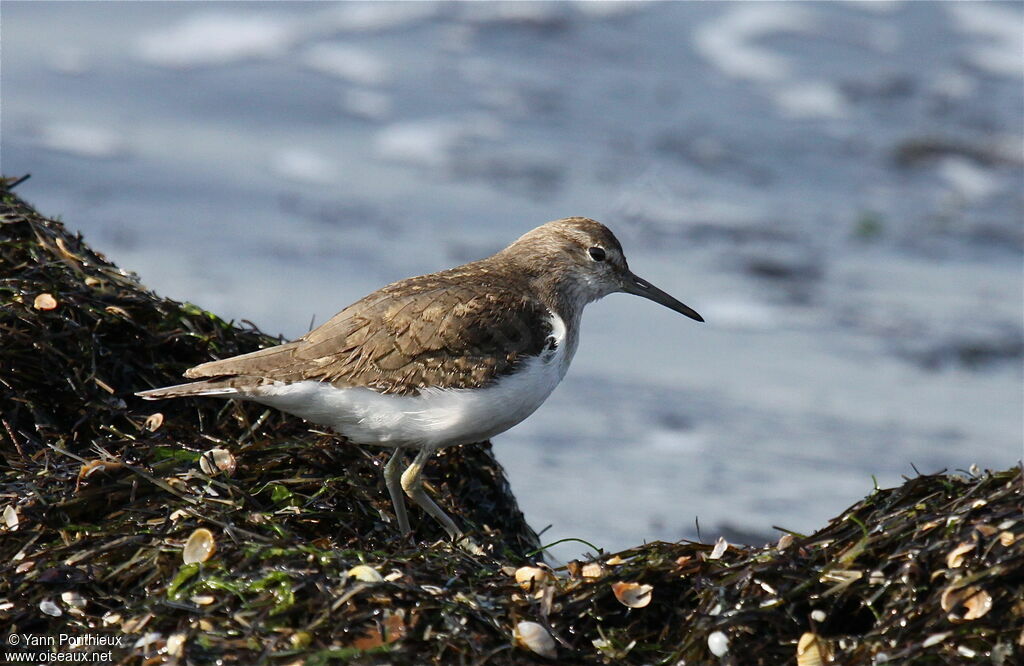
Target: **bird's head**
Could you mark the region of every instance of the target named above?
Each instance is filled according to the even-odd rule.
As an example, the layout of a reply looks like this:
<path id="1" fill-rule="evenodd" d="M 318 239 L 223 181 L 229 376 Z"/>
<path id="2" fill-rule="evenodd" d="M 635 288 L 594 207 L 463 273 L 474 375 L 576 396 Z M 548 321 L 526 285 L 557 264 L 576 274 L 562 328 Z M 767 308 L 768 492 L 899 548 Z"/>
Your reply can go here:
<path id="1" fill-rule="evenodd" d="M 528 232 L 503 252 L 526 259 L 537 279 L 548 284 L 564 298 L 582 306 L 612 293 L 623 292 L 644 297 L 698 321 L 705 321 L 698 313 L 673 297 L 631 272 L 619 241 L 607 227 L 591 218 L 571 217 L 547 223 Z"/>

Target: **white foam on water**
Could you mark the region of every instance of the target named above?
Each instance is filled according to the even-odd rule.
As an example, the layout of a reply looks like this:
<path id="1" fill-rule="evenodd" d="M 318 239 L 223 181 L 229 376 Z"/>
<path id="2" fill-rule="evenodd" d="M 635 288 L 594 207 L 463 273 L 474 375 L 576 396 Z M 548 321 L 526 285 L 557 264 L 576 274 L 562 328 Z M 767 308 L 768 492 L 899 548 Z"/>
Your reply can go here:
<path id="1" fill-rule="evenodd" d="M 1020 77 L 1024 47 L 1024 13 L 1010 8 L 1008 5 L 992 3 L 947 3 L 944 7 L 949 16 L 953 26 L 958 31 L 974 35 L 979 38 L 974 46 L 967 48 L 967 57 L 971 64 L 987 73 L 1015 77 Z"/>
<path id="2" fill-rule="evenodd" d="M 844 0 L 847 6 L 866 12 L 877 14 L 890 14 L 896 11 L 903 4 L 901 0 Z"/>
<path id="3" fill-rule="evenodd" d="M 338 167 L 333 161 L 316 152 L 307 149 L 293 148 L 284 151 L 274 156 L 271 162 L 273 172 L 291 181 L 314 184 L 332 184 L 337 182 L 339 178 Z"/>
<path id="4" fill-rule="evenodd" d="M 758 40 L 768 36 L 784 33 L 809 33 L 815 30 L 816 24 L 810 12 L 801 7 L 788 4 L 766 3 L 733 5 L 723 14 L 698 26 L 693 35 L 694 46 L 698 53 L 726 75 L 741 79 L 757 81 L 778 81 L 790 77 L 792 65 L 789 59 L 757 44 Z"/>
<path id="5" fill-rule="evenodd" d="M 344 111 L 353 116 L 369 120 L 382 121 L 392 114 L 393 105 L 391 97 L 387 94 L 376 90 L 365 88 L 351 88 L 342 92 L 339 104 Z"/>
<path id="6" fill-rule="evenodd" d="M 462 142 L 477 139 L 498 139 L 504 130 L 498 120 L 485 116 L 472 116 L 459 121 L 448 119 L 434 119 L 395 123 L 379 131 L 374 142 L 375 151 L 381 159 L 429 168 L 435 168 L 446 164 L 452 151 Z"/>
<path id="7" fill-rule="evenodd" d="M 959 157 L 946 157 L 939 166 L 939 172 L 942 177 L 956 194 L 971 202 L 984 200 L 1000 190 L 1000 182 L 998 178 L 992 171 L 980 166 L 969 160 Z"/>
<path id="8" fill-rule="evenodd" d="M 324 26 L 348 32 L 380 32 L 402 28 L 429 20 L 437 15 L 441 7 L 438 3 L 426 2 L 352 2 L 338 5 L 321 14 L 317 22 Z"/>
<path id="9" fill-rule="evenodd" d="M 574 0 L 571 5 L 578 13 L 588 18 L 599 19 L 611 18 L 638 13 L 646 8 L 646 3 L 634 1 L 618 0 Z"/>
<path id="10" fill-rule="evenodd" d="M 502 1 L 500 2 L 482 2 L 462 3 L 458 6 L 461 11 L 461 18 L 472 23 L 523 24 L 545 25 L 560 22 L 565 19 L 565 8 L 562 3 L 552 2 L 534 2 Z"/>
<path id="11" fill-rule="evenodd" d="M 784 117 L 796 119 L 831 118 L 844 118 L 847 114 L 845 100 L 835 85 L 817 80 L 801 80 L 796 77 L 793 60 L 757 43 L 766 37 L 792 33 L 815 35 L 819 32 L 819 24 L 810 10 L 792 4 L 764 3 L 731 5 L 729 9 L 717 17 L 702 24 L 694 31 L 693 40 L 695 50 L 721 72 L 736 79 L 771 84 L 764 92 Z M 895 38 L 889 35 L 889 47 Z"/>
<path id="12" fill-rule="evenodd" d="M 178 68 L 229 63 L 248 59 L 272 57 L 282 54 L 299 39 L 300 33 L 293 22 L 284 17 L 265 13 L 209 11 L 195 13 L 168 27 L 142 34 L 136 41 L 137 55 L 141 60 L 155 65 Z"/>
<path id="13" fill-rule="evenodd" d="M 705 437 L 695 432 L 655 428 L 646 433 L 643 444 L 646 450 L 652 453 L 659 453 L 689 455 L 694 455 L 702 453 L 708 445 Z"/>
<path id="14" fill-rule="evenodd" d="M 365 86 L 384 85 L 390 78 L 390 67 L 384 59 L 364 49 L 346 44 L 330 43 L 320 43 L 309 47 L 302 56 L 302 60 L 306 66 L 316 71 L 344 80 Z"/>
<path id="15" fill-rule="evenodd" d="M 778 327 L 781 317 L 775 309 L 767 305 L 750 300 L 739 298 L 716 298 L 701 304 L 701 311 L 709 325 L 719 328 L 725 328 L 741 330 L 770 330 Z"/>
<path id="16" fill-rule="evenodd" d="M 54 151 L 81 157 L 98 158 L 114 158 L 127 152 L 127 142 L 114 131 L 98 126 L 73 123 L 51 123 L 40 128 L 38 143 L 43 147 Z"/>
<path id="17" fill-rule="evenodd" d="M 847 107 L 844 97 L 835 85 L 824 81 L 796 81 L 773 87 L 770 92 L 772 101 L 786 117 L 797 119 L 832 118 L 844 118 L 847 114 Z"/>
<path id="18" fill-rule="evenodd" d="M 746 229 L 760 222 L 763 218 L 754 201 L 733 201 L 707 196 L 681 197 L 663 197 L 642 187 L 634 189 L 624 189 L 615 206 L 616 216 L 642 220 L 644 224 L 666 232 L 672 232 L 696 224 L 724 229 Z"/>

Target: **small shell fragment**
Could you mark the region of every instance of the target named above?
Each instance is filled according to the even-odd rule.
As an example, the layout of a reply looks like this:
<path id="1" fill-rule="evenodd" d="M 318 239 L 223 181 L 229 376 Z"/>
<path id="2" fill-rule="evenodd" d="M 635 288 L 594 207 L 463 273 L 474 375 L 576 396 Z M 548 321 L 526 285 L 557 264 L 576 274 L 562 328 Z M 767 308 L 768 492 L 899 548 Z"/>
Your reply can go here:
<path id="1" fill-rule="evenodd" d="M 167 655 L 173 658 L 181 658 L 184 654 L 184 650 L 187 639 L 187 633 L 183 632 L 172 633 L 167 639 L 166 644 Z"/>
<path id="2" fill-rule="evenodd" d="M 724 537 L 719 537 L 716 543 L 708 557 L 711 560 L 716 560 L 721 558 L 728 548 L 729 544 Z"/>
<path id="3" fill-rule="evenodd" d="M 123 468 L 125 464 L 118 461 L 100 460 L 89 460 L 81 465 L 78 475 L 79 480 L 87 478 L 97 472 L 105 472 Z"/>
<path id="4" fill-rule="evenodd" d="M 777 544 L 777 548 L 779 551 L 783 551 L 787 548 L 793 543 L 794 539 L 792 534 L 787 533 L 782 535 L 779 539 Z"/>
<path id="5" fill-rule="evenodd" d="M 209 450 L 203 453 L 199 460 L 200 469 L 206 474 L 210 476 L 215 476 L 223 472 L 227 476 L 231 476 L 234 472 L 236 468 L 236 462 L 234 456 L 229 450 L 217 447 Z"/>
<path id="6" fill-rule="evenodd" d="M 964 556 L 974 550 L 976 546 L 976 542 L 964 542 L 955 547 L 947 556 L 947 566 L 950 568 L 956 568 L 960 566 L 964 560 Z"/>
<path id="7" fill-rule="evenodd" d="M 201 606 L 209 605 L 215 602 L 216 598 L 211 595 L 196 595 L 191 598 L 192 603 Z"/>
<path id="8" fill-rule="evenodd" d="M 590 562 L 583 565 L 581 569 L 581 575 L 585 578 L 601 578 L 604 574 L 604 569 L 598 562 Z"/>
<path id="9" fill-rule="evenodd" d="M 988 613 L 992 607 L 992 598 L 985 590 L 974 588 L 972 589 L 977 590 L 962 602 L 966 610 L 962 619 L 970 621 L 981 617 Z"/>
<path id="10" fill-rule="evenodd" d="M 197 528 L 189 537 L 183 549 L 183 559 L 185 564 L 192 564 L 204 562 L 208 560 L 216 550 L 215 540 L 213 534 L 207 528 Z"/>
<path id="11" fill-rule="evenodd" d="M 816 634 L 811 632 L 806 632 L 800 638 L 797 647 L 797 662 L 798 666 L 822 666 L 832 661 L 831 656 L 831 650 L 827 642 L 823 638 Z"/>
<path id="12" fill-rule="evenodd" d="M 943 593 L 940 599 L 941 608 L 948 613 L 948 619 L 952 622 L 970 621 L 981 617 L 988 613 L 992 606 L 992 598 L 986 591 L 976 586 L 958 588 L 950 585 Z"/>
<path id="13" fill-rule="evenodd" d="M 56 308 L 58 304 L 57 300 L 49 293 L 41 293 L 34 298 L 33 307 L 38 310 L 48 311 Z"/>
<path id="14" fill-rule="evenodd" d="M 50 599 L 45 599 L 39 603 L 39 607 L 40 611 L 47 615 L 55 617 L 60 617 L 63 613 L 60 607 Z"/>
<path id="15" fill-rule="evenodd" d="M 370 583 L 376 583 L 384 581 L 382 576 L 375 568 L 365 565 L 357 565 L 348 570 L 346 576 L 354 578 L 360 581 Z"/>
<path id="16" fill-rule="evenodd" d="M 152 414 L 147 417 L 144 423 L 145 429 L 151 432 L 154 432 L 160 428 L 164 421 L 164 416 L 162 413 L 158 412 Z"/>
<path id="17" fill-rule="evenodd" d="M 614 594 L 617 600 L 624 605 L 631 608 L 642 608 L 648 606 L 651 600 L 653 589 L 652 585 L 634 583 L 620 582 L 616 582 L 611 585 Z"/>
<path id="18" fill-rule="evenodd" d="M 606 560 L 606 564 L 610 566 L 615 566 L 621 564 L 626 561 L 617 554 Z"/>
<path id="19" fill-rule="evenodd" d="M 715 631 L 708 635 L 707 641 L 708 647 L 712 654 L 717 657 L 721 657 L 728 653 L 729 649 L 729 640 L 726 634 L 720 631 Z"/>
<path id="20" fill-rule="evenodd" d="M 1007 547 L 1012 546 L 1016 539 L 1014 533 L 1007 531 L 1003 531 L 999 536 L 999 541 L 1002 546 Z"/>
<path id="21" fill-rule="evenodd" d="M 12 505 L 8 505 L 4 508 L 3 515 L 4 522 L 8 529 L 12 531 L 17 530 L 19 523 L 19 517 L 16 509 Z"/>
<path id="22" fill-rule="evenodd" d="M 825 611 L 818 609 L 811 612 L 811 619 L 815 621 L 820 623 L 825 621 L 827 617 Z"/>
<path id="23" fill-rule="evenodd" d="M 981 534 L 986 537 L 990 537 L 998 532 L 998 528 L 990 525 L 984 524 L 975 525 L 975 530 Z"/>
<path id="24" fill-rule="evenodd" d="M 61 596 L 62 601 L 70 607 L 72 608 L 81 609 L 87 605 L 87 601 L 81 594 L 76 591 L 70 590 L 72 591 L 65 591 Z"/>
<path id="25" fill-rule="evenodd" d="M 931 635 L 923 641 L 921 647 L 924 648 L 930 647 L 937 644 L 942 642 L 949 636 L 951 632 L 943 632 Z"/>
<path id="26" fill-rule="evenodd" d="M 158 632 L 148 632 L 139 638 L 133 645 L 134 648 L 141 648 L 145 649 L 163 639 L 163 635 Z"/>
<path id="27" fill-rule="evenodd" d="M 550 573 L 543 568 L 531 566 L 523 566 L 516 570 L 514 576 L 517 582 L 524 591 L 538 590 L 550 577 Z"/>
<path id="28" fill-rule="evenodd" d="M 557 654 L 555 642 L 548 630 L 538 623 L 527 621 L 521 621 L 516 626 L 514 632 L 514 639 L 520 645 L 543 657 L 554 658 Z"/>

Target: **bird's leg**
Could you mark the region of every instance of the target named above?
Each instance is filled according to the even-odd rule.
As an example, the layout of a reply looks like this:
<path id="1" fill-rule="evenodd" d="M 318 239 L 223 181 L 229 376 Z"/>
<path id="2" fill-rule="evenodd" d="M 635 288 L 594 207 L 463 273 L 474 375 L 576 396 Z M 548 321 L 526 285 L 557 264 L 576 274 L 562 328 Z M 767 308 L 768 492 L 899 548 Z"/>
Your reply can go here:
<path id="1" fill-rule="evenodd" d="M 384 477 L 392 502 L 401 533 L 406 536 L 412 532 L 408 517 L 402 489 L 401 474 L 401 464 L 405 449 L 401 448 L 396 448 L 393 454 L 384 467 Z"/>
<path id="2" fill-rule="evenodd" d="M 462 532 L 445 512 L 431 499 L 423 489 L 422 472 L 426 462 L 433 452 L 430 448 L 423 448 L 416 456 L 413 462 L 401 475 L 401 486 L 409 497 L 418 505 L 437 520 L 453 539 L 457 539 L 462 536 Z"/>

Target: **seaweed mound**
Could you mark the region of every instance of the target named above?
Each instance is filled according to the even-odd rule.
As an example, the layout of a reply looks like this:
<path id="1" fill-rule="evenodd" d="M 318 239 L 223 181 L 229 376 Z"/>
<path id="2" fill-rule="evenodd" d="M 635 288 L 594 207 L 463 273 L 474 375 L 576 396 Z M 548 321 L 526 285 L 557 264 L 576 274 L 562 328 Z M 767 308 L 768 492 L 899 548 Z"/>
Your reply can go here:
<path id="1" fill-rule="evenodd" d="M 876 490 L 812 536 L 784 534 L 778 543 L 760 548 L 660 542 L 551 569 L 537 560 L 537 537 L 524 521 L 487 443 L 448 449 L 427 473 L 439 499 L 474 531 L 485 552 L 472 554 L 449 543 L 433 520 L 417 516 L 418 546 L 396 535 L 379 471 L 387 453 L 353 446 L 274 410 L 232 401 L 180 400 L 149 404 L 131 396 L 135 390 L 177 382 L 185 367 L 279 342 L 250 327 L 241 329 L 193 305 L 158 298 L 55 221 L 43 218 L 11 192 L 11 181 L 0 181 L 0 593 L 0 648 L 7 662 L 31 652 L 62 652 L 66 662 L 98 652 L 109 663 L 606 664 L 826 664 L 1021 662 L 1024 628 L 1024 483 L 1020 468 L 995 473 L 919 476 L 894 489 Z"/>

